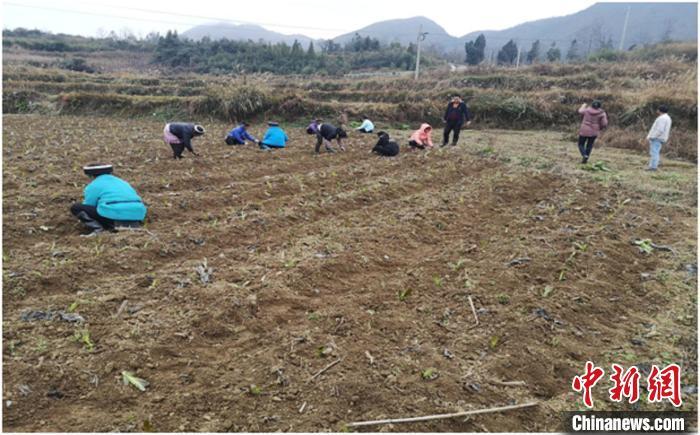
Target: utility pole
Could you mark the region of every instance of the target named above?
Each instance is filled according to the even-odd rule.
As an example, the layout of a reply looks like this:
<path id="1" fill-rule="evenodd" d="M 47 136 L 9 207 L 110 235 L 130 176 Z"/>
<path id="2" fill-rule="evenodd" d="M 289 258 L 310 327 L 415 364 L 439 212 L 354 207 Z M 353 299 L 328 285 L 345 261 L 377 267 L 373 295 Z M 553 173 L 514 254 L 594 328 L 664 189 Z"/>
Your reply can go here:
<path id="1" fill-rule="evenodd" d="M 417 37 L 417 53 L 415 71 L 414 76 L 414 80 L 418 80 L 419 74 L 420 63 L 421 43 L 425 38 L 428 33 L 429 32 L 422 32 L 422 23 L 419 27 L 419 31 Z"/>
<path id="2" fill-rule="evenodd" d="M 625 18 L 623 27 L 622 34 L 619 46 L 619 51 L 622 51 L 624 48 L 624 43 L 626 36 L 627 29 L 629 17 L 630 16 L 631 6 L 628 6 Z"/>
<path id="3" fill-rule="evenodd" d="M 519 67 L 520 60 L 521 54 L 521 46 L 518 46 L 518 50 L 516 60 L 516 71 Z"/>

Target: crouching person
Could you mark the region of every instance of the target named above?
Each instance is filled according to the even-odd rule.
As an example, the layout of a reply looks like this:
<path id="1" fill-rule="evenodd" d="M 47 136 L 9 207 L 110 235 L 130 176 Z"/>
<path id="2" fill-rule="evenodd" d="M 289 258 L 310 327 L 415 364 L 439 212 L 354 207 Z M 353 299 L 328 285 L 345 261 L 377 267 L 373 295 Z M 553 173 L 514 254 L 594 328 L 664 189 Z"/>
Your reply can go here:
<path id="1" fill-rule="evenodd" d="M 246 130 L 250 126 L 246 121 L 233 128 L 224 140 L 227 145 L 245 145 L 246 141 L 249 141 L 254 143 L 259 144 L 259 141 Z"/>
<path id="2" fill-rule="evenodd" d="M 371 152 L 376 153 L 383 156 L 395 156 L 399 154 L 399 145 L 395 142 L 390 140 L 390 136 L 385 132 L 382 131 L 378 133 L 379 139 L 377 143 Z"/>
<path id="3" fill-rule="evenodd" d="M 409 140 L 409 146 L 411 150 L 420 149 L 433 149 L 432 134 L 432 128 L 428 123 L 423 123 L 419 129 L 415 131 L 411 136 Z"/>
<path id="4" fill-rule="evenodd" d="M 259 144 L 261 150 L 267 150 L 280 148 L 284 148 L 289 139 L 287 135 L 277 122 L 268 122 L 269 129 L 266 131 L 262 140 Z"/>
<path id="5" fill-rule="evenodd" d="M 95 234 L 107 230 L 113 230 L 117 227 L 137 227 L 141 225 L 146 215 L 147 209 L 142 200 L 130 184 L 112 174 L 113 168 L 110 164 L 91 164 L 83 168 L 86 175 L 94 179 L 85 187 L 83 202 L 74 204 L 71 208 L 71 213 L 76 217 L 90 230 L 90 234 Z"/>
<path id="6" fill-rule="evenodd" d="M 190 151 L 193 155 L 198 156 L 198 155 L 193 149 L 191 142 L 191 140 L 195 137 L 203 135 L 205 131 L 201 125 L 188 123 L 170 123 L 165 125 L 164 134 L 164 141 L 170 145 L 173 151 L 175 159 L 181 159 L 185 148 Z"/>

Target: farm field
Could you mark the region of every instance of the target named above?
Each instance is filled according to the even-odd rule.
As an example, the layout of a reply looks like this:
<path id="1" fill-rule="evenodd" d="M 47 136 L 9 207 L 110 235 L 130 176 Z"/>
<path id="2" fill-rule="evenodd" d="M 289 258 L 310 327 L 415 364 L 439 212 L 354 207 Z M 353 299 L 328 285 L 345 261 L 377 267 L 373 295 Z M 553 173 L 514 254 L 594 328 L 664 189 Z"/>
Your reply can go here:
<path id="1" fill-rule="evenodd" d="M 312 155 L 313 139 L 298 126 L 289 127 L 290 148 L 265 154 L 252 146 L 228 147 L 221 140 L 230 126 L 220 121 L 206 122 L 207 134 L 193 143 L 202 156 L 175 161 L 161 139 L 163 122 L 140 118 L 19 115 L 3 115 L 3 430 L 13 431 L 342 431 L 353 421 L 432 414 L 538 401 L 536 408 L 470 418 L 383 427 L 392 431 L 559 431 L 561 412 L 582 406 L 570 383 L 590 359 L 600 366 L 636 364 L 647 375 L 651 364 L 681 364 L 683 386 L 697 386 L 697 166 L 689 161 L 664 159 L 659 173 L 644 173 L 645 154 L 606 147 L 595 149 L 591 162 L 603 161 L 602 170 L 583 170 L 572 138 L 552 131 L 465 130 L 457 147 L 410 153 L 405 149 L 408 130 L 388 130 L 403 146 L 398 158 L 387 159 L 368 154 L 377 136 L 351 134 L 347 153 Z M 81 227 L 68 210 L 89 180 L 80 171 L 83 164 L 106 160 L 137 189 L 150 208 L 145 229 L 81 238 Z M 61 310 L 82 316 L 84 323 L 21 319 L 31 310 Z M 606 398 L 608 385 L 602 381 L 593 391 L 597 409 L 616 409 Z M 125 369 L 151 383 L 143 392 L 121 382 Z M 666 248 L 643 253 L 634 241 L 646 239 Z M 697 410 L 697 394 L 683 394 L 683 410 Z M 504 386 L 507 381 L 523 381 L 524 385 Z M 469 305 L 474 302 L 478 325 Z"/>

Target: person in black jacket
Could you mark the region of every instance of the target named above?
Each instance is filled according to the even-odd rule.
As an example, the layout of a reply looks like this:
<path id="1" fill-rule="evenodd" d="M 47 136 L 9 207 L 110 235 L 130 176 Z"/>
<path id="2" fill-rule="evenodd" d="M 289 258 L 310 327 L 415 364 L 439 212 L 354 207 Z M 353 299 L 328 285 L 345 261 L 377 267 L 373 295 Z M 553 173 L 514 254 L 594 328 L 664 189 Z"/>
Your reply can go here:
<path id="1" fill-rule="evenodd" d="M 307 134 L 315 134 L 317 138 L 317 142 L 315 148 L 315 153 L 319 154 L 321 144 L 324 144 L 327 152 L 335 152 L 335 150 L 330 146 L 333 139 L 336 139 L 341 150 L 345 152 L 345 148 L 342 142 L 342 139 L 347 138 L 347 132 L 342 128 L 331 125 L 333 124 L 321 123 L 318 119 L 307 128 Z"/>
<path id="2" fill-rule="evenodd" d="M 395 142 L 390 140 L 390 135 L 382 131 L 377 133 L 379 139 L 377 143 L 371 152 L 376 153 L 383 156 L 387 156 L 391 157 L 399 154 L 399 145 Z"/>
<path id="3" fill-rule="evenodd" d="M 459 138 L 460 131 L 465 122 L 467 126 L 470 125 L 470 114 L 466 104 L 464 102 L 459 95 L 454 95 L 450 103 L 449 103 L 444 116 L 444 120 L 446 124 L 443 137 L 443 147 L 447 145 L 449 141 L 450 132 L 453 132 L 452 146 L 456 146 Z"/>
<path id="4" fill-rule="evenodd" d="M 184 148 L 188 149 L 194 156 L 199 156 L 193 149 L 191 142 L 192 138 L 203 135 L 205 131 L 201 125 L 188 123 L 170 123 L 165 125 L 164 134 L 164 141 L 170 145 L 173 151 L 175 159 L 181 159 Z"/>

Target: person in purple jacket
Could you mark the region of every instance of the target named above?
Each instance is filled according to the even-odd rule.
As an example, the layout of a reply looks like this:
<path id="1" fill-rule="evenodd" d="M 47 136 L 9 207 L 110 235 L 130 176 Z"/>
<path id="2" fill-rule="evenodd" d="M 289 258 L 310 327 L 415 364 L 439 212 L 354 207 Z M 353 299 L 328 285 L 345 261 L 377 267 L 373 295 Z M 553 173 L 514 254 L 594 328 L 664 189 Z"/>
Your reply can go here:
<path id="1" fill-rule="evenodd" d="M 583 164 L 587 163 L 593 148 L 593 145 L 597 137 L 608 125 L 608 121 L 606 113 L 601 108 L 601 102 L 595 99 L 589 108 L 584 102 L 577 111 L 582 117 L 582 122 L 579 131 L 578 147 L 581 155 Z"/>

